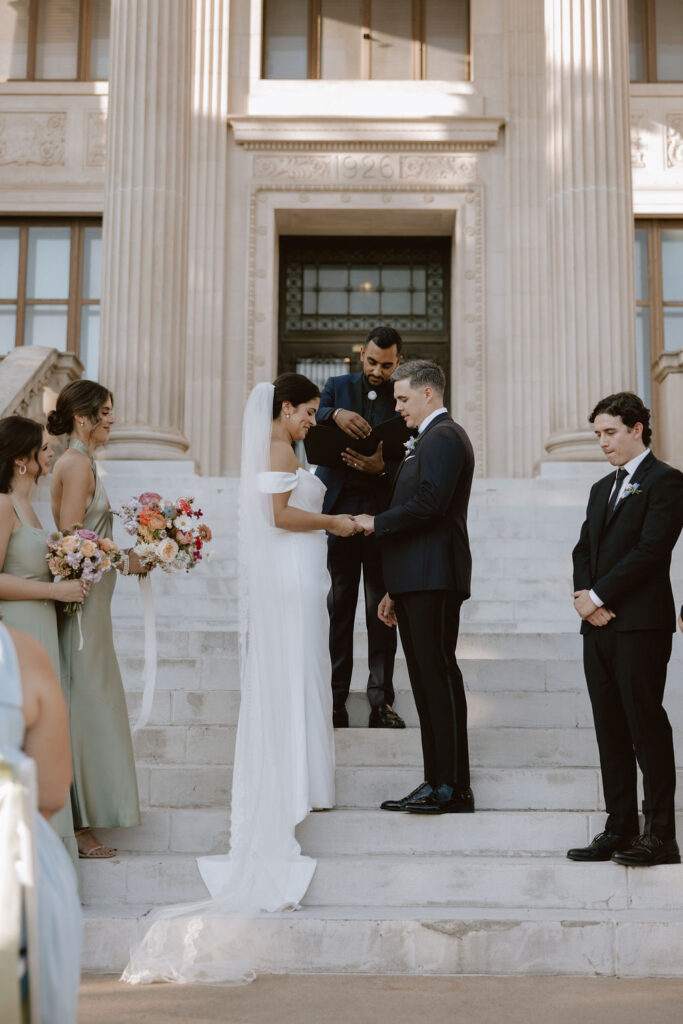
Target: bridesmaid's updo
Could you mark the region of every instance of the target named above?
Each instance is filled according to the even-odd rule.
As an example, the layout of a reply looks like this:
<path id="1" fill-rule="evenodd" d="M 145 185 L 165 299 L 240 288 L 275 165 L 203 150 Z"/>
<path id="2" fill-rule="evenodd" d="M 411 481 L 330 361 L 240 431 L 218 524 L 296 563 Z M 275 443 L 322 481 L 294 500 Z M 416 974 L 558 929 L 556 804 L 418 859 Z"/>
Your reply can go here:
<path id="1" fill-rule="evenodd" d="M 288 401 L 295 407 L 316 398 L 320 398 L 320 391 L 316 384 L 305 376 L 294 372 L 287 372 L 280 375 L 274 382 L 273 413 L 273 421 L 279 416 L 284 402 Z"/>
<path id="2" fill-rule="evenodd" d="M 50 434 L 58 436 L 73 433 L 75 417 L 79 415 L 88 417 L 92 425 L 96 426 L 99 421 L 99 409 L 108 402 L 113 402 L 113 394 L 101 384 L 83 379 L 69 383 L 59 394 L 55 410 L 48 415 L 47 422 L 47 429 Z"/>
<path id="3" fill-rule="evenodd" d="M 11 480 L 15 470 L 15 459 L 25 457 L 31 459 L 36 457 L 43 444 L 43 427 L 33 420 L 19 415 L 15 415 L 0 419 L 0 493 L 8 493 Z M 40 476 L 40 467 L 36 479 Z"/>

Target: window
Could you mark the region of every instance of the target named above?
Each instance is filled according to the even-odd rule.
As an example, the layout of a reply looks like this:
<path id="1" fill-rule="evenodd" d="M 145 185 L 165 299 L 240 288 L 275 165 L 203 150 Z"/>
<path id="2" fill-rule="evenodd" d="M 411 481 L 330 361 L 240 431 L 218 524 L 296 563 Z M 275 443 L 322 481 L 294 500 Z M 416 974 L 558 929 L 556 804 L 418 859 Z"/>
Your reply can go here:
<path id="1" fill-rule="evenodd" d="M 108 78 L 110 15 L 111 0 L 0 0 L 0 81 L 15 80 L 99 80 Z"/>
<path id="2" fill-rule="evenodd" d="M 405 357 L 436 359 L 448 375 L 450 352 L 450 239 L 446 237 L 374 237 L 370 238 L 286 236 L 280 238 L 279 365 L 280 372 L 297 369 L 315 380 L 358 369 L 357 354 L 370 329 L 381 324 L 389 324 L 402 334 Z"/>
<path id="3" fill-rule="evenodd" d="M 629 0 L 629 30 L 630 76 L 632 82 L 683 82 L 683 6 L 680 0 Z"/>
<path id="4" fill-rule="evenodd" d="M 264 0 L 263 77 L 268 79 L 387 80 L 467 80 L 469 76 L 469 0 Z"/>
<path id="5" fill-rule="evenodd" d="M 636 221 L 635 240 L 637 353 L 638 367 L 638 390 L 647 405 L 651 396 L 651 364 L 665 351 L 677 352 L 683 349 L 683 222 L 674 220 L 640 220 Z"/>
<path id="6" fill-rule="evenodd" d="M 95 220 L 70 221 L 59 219 L 23 221 L 3 218 L 0 222 L 0 356 L 20 345 L 41 345 L 75 353 L 84 364 L 86 376 L 97 380 L 98 370 L 99 319 L 102 237 L 101 223 Z"/>

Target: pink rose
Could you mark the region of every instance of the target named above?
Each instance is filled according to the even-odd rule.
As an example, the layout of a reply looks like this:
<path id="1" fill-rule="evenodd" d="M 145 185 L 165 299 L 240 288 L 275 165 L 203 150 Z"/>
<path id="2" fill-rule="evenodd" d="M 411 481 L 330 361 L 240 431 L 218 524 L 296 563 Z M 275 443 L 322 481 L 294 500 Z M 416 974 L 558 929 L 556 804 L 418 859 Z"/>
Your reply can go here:
<path id="1" fill-rule="evenodd" d="M 144 506 L 148 507 L 161 502 L 161 495 L 154 492 L 144 492 L 139 497 L 139 502 Z"/>
<path id="2" fill-rule="evenodd" d="M 75 532 L 78 536 L 86 540 L 96 542 L 99 540 L 98 535 L 92 531 L 85 529 L 80 529 Z"/>
<path id="3" fill-rule="evenodd" d="M 176 531 L 175 535 L 175 539 L 178 544 L 182 546 L 186 546 L 191 544 L 193 540 L 192 535 L 180 531 Z"/>

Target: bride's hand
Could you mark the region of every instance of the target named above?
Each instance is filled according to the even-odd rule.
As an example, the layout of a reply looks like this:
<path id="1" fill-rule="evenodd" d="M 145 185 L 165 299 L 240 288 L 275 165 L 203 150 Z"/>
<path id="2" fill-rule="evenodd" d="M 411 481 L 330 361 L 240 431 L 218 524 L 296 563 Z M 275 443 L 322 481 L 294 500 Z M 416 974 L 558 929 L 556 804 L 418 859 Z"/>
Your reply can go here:
<path id="1" fill-rule="evenodd" d="M 329 528 L 329 532 L 340 537 L 348 537 L 359 531 L 359 528 L 352 516 L 347 514 L 340 514 L 331 516 L 331 522 Z"/>

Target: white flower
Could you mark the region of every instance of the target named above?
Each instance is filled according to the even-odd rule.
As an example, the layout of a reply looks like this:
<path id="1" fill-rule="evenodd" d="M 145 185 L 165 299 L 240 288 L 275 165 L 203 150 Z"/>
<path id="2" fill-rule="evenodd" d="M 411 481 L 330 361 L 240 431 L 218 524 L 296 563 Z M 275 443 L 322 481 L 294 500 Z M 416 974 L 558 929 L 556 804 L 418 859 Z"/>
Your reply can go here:
<path id="1" fill-rule="evenodd" d="M 143 561 L 153 561 L 156 559 L 157 551 L 157 546 L 153 543 L 139 542 L 133 549 L 135 554 Z"/>
<path id="2" fill-rule="evenodd" d="M 193 526 L 192 520 L 187 516 L 181 514 L 174 519 L 173 524 L 174 528 L 184 533 L 188 533 L 192 530 Z"/>
<path id="3" fill-rule="evenodd" d="M 415 437 L 416 436 L 412 436 L 404 443 L 404 447 L 406 450 L 406 454 L 410 454 L 413 450 L 419 438 Z"/>
<path id="4" fill-rule="evenodd" d="M 157 543 L 155 546 L 156 554 L 162 563 L 169 563 L 174 560 L 178 552 L 178 544 L 171 538 L 165 538 Z"/>

